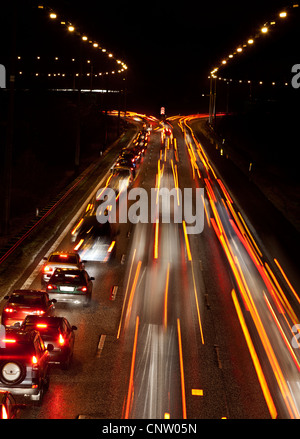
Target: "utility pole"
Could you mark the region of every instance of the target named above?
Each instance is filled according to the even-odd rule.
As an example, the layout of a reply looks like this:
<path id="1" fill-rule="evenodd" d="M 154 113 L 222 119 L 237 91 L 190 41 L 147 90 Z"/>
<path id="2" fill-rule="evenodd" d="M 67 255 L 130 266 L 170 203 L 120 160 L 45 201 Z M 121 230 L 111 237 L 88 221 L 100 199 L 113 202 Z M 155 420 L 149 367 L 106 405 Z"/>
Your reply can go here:
<path id="1" fill-rule="evenodd" d="M 78 81 L 77 102 L 77 120 L 76 133 L 75 154 L 75 173 L 79 172 L 80 157 L 80 153 L 81 131 L 81 107 L 80 109 L 81 103 L 81 91 L 82 69 L 82 43 L 80 40 L 79 55 L 79 74 Z"/>
<path id="2" fill-rule="evenodd" d="M 214 122 L 214 126 L 216 126 L 216 105 L 217 89 L 217 77 L 215 76 L 214 90 L 213 95 L 213 108 Z"/>
<path id="3" fill-rule="evenodd" d="M 214 75 L 210 74 L 210 86 L 209 103 L 209 123 L 211 126 L 212 122 L 212 118 L 213 104 L 213 76 Z"/>
<path id="4" fill-rule="evenodd" d="M 17 18 L 17 11 L 16 0 L 11 1 L 11 45 L 9 67 L 9 90 L 8 111 L 7 124 L 5 148 L 4 165 L 4 204 L 3 231 L 5 235 L 9 233 L 11 199 L 12 177 L 12 159 L 13 145 L 14 123 L 15 85 L 15 73 L 16 51 L 16 40 Z"/>

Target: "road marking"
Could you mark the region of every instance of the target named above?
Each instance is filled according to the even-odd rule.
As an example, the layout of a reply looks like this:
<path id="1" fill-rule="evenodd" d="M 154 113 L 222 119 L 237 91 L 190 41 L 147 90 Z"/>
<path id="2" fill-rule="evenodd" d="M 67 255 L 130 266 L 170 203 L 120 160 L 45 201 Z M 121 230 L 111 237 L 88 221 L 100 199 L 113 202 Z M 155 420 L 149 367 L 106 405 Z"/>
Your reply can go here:
<path id="1" fill-rule="evenodd" d="M 106 337 L 106 335 L 102 334 L 100 337 L 97 349 L 97 352 L 96 357 L 99 358 L 100 358 L 104 345 Z"/>
<path id="2" fill-rule="evenodd" d="M 193 396 L 203 396 L 203 390 L 201 389 L 192 389 L 192 390 L 191 392 Z"/>
<path id="3" fill-rule="evenodd" d="M 118 289 L 118 286 L 116 285 L 112 287 L 110 295 L 109 300 L 113 301 L 115 300 Z"/>

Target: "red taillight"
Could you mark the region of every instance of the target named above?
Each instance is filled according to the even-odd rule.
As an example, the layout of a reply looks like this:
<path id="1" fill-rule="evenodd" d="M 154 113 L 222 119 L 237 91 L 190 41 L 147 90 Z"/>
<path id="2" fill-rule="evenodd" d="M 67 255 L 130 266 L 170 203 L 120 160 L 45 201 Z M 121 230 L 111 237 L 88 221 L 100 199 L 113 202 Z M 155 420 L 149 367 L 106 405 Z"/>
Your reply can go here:
<path id="1" fill-rule="evenodd" d="M 1 412 L 2 416 L 1 419 L 8 419 L 8 416 L 6 408 L 3 404 L 2 407 L 2 412 L 1 410 L 2 414 Z"/>
<path id="2" fill-rule="evenodd" d="M 5 312 L 10 313 L 14 312 L 14 308 L 10 308 L 8 307 L 4 309 Z"/>
<path id="3" fill-rule="evenodd" d="M 6 338 L 2 339 L 2 342 L 5 343 L 14 343 L 17 341 L 14 339 L 4 339 Z"/>
<path id="4" fill-rule="evenodd" d="M 48 284 L 47 286 L 47 290 L 57 290 L 57 287 L 54 285 Z"/>
<path id="5" fill-rule="evenodd" d="M 65 342 L 65 341 L 62 335 L 60 333 L 58 341 L 61 346 L 63 346 Z"/>
<path id="6" fill-rule="evenodd" d="M 87 291 L 87 287 L 85 286 L 77 288 L 78 291 L 86 292 Z"/>
<path id="7" fill-rule="evenodd" d="M 47 328 L 47 324 L 37 324 L 36 327 L 39 328 Z"/>
<path id="8" fill-rule="evenodd" d="M 41 310 L 37 310 L 33 313 L 37 315 L 41 315 L 45 314 L 45 311 Z"/>
<path id="9" fill-rule="evenodd" d="M 38 362 L 38 360 L 36 356 L 32 356 L 32 364 L 37 364 Z"/>

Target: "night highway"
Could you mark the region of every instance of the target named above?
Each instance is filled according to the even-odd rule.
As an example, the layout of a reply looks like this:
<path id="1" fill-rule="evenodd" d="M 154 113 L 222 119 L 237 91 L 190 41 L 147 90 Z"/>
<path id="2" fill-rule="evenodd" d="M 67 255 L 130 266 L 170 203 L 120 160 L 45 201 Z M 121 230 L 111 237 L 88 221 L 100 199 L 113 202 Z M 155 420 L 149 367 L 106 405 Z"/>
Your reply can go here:
<path id="1" fill-rule="evenodd" d="M 281 20 L 294 19 L 287 33 L 270 20 L 228 56 L 221 56 L 241 31 L 240 27 L 220 45 L 220 33 L 209 43 L 214 52 L 202 47 L 203 70 L 194 88 L 195 74 L 201 63 L 193 58 L 196 34 L 161 45 L 158 35 L 152 39 L 160 66 L 156 73 L 148 47 L 150 40 L 132 42 L 132 28 L 123 39 L 120 16 L 110 37 L 108 22 L 102 27 L 106 37 L 100 42 L 80 30 L 80 6 L 64 1 L 61 9 L 53 2 L 30 6 L 25 15 L 41 37 L 38 47 L 31 46 L 33 35 L 24 33 L 24 42 L 12 24 L 12 56 L 0 61 L 8 63 L 5 87 L 1 85 L 0 98 L 2 104 L 0 138 L 4 156 L 1 163 L 0 276 L 0 397 L 7 391 L 16 410 L 1 402 L 1 418 L 11 417 L 23 420 L 101 420 L 122 420 L 123 425 L 134 425 L 133 420 L 188 421 L 191 428 L 194 420 L 300 419 L 300 284 L 298 255 L 299 233 L 299 176 L 294 153 L 295 130 L 280 109 L 288 103 L 294 111 L 291 120 L 297 120 L 296 88 L 280 69 L 266 68 L 264 78 L 248 66 L 263 59 L 263 50 L 256 55 L 251 51 L 269 31 L 277 44 L 281 31 L 285 42 L 298 33 L 295 2 L 282 9 L 265 5 L 263 12 L 273 10 Z M 76 337 L 68 363 L 53 362 L 53 352 L 65 352 L 68 341 L 62 331 L 58 340 L 43 336 L 52 315 L 65 318 Z M 49 315 L 32 304 L 33 290 L 52 300 Z M 166 66 L 174 56 L 191 58 L 172 75 Z M 39 326 L 28 331 L 23 321 L 28 314 L 38 315 Z M 87 7 L 81 20 L 95 31 L 97 23 Z M 7 296 L 25 290 L 29 305 Z M 18 339 L 36 337 L 29 354 Z M 287 50 L 285 61 L 290 75 L 294 55 Z M 8 8 L 16 25 L 21 9 Z M 49 39 L 56 44 L 65 38 L 56 57 Z M 146 18 L 151 23 L 157 16 L 150 5 Z M 244 33 L 253 25 L 253 13 L 247 18 Z M 186 30 L 188 15 L 184 8 L 181 24 Z M 171 8 L 166 16 L 181 21 Z M 243 58 L 238 66 L 230 65 L 238 55 Z M 219 24 L 224 11 L 221 7 L 215 18 Z M 135 9 L 128 9 L 128 24 Z M 160 25 L 167 19 L 161 10 Z M 51 21 L 48 36 L 42 34 Z M 165 32 L 175 29 L 169 22 Z M 64 20 L 63 13 L 74 19 Z"/>

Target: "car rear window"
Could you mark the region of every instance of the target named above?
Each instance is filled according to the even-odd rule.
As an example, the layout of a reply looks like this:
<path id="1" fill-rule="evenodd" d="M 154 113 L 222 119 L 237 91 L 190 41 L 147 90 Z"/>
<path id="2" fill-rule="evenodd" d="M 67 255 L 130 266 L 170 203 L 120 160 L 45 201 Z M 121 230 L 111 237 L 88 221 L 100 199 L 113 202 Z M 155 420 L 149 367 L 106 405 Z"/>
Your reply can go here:
<path id="1" fill-rule="evenodd" d="M 14 343 L 5 343 L 4 345 L 3 341 L 0 346 L 0 359 L 8 359 L 6 358 L 13 359 L 24 358 L 33 355 L 35 355 L 35 352 L 33 344 L 28 342 L 29 341 L 17 341 Z M 12 335 L 8 335 L 10 336 L 6 338 L 12 339 L 13 337 Z"/>
<path id="2" fill-rule="evenodd" d="M 64 263 L 77 264 L 78 262 L 77 256 L 75 255 L 51 255 L 49 259 L 49 262 L 60 263 Z"/>
<path id="3" fill-rule="evenodd" d="M 15 294 L 13 294 L 9 299 L 9 303 L 21 304 L 33 306 L 40 306 L 44 304 L 44 301 L 42 297 L 38 297 L 35 295 L 27 295 L 19 294 L 21 295 Z"/>
<path id="4" fill-rule="evenodd" d="M 80 285 L 86 282 L 82 273 L 77 273 L 65 272 L 63 273 L 56 273 L 52 276 L 51 281 L 53 283 L 64 283 L 79 285 Z"/>
<path id="5" fill-rule="evenodd" d="M 24 325 L 24 329 L 27 331 L 34 330 L 38 330 L 43 337 L 44 333 L 51 334 L 58 334 L 59 331 L 60 333 L 59 325 L 52 325 L 40 323 L 29 323 Z"/>

